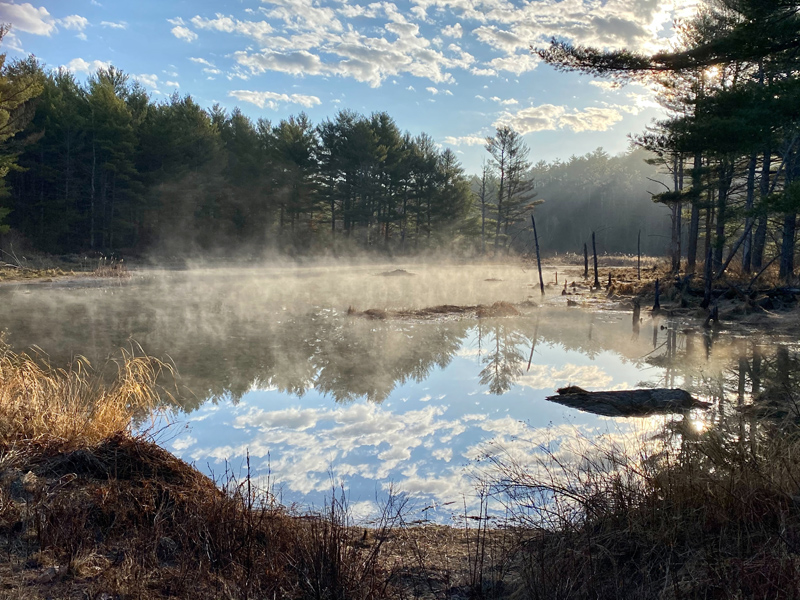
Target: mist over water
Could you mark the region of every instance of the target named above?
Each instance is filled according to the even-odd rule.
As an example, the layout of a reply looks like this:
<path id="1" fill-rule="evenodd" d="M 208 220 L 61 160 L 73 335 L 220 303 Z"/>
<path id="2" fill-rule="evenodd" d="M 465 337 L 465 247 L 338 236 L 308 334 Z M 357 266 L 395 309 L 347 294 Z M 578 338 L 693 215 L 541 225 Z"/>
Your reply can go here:
<path id="1" fill-rule="evenodd" d="M 368 515 L 388 488 L 412 495 L 420 508 L 436 505 L 425 517 L 446 520 L 452 510 L 450 502 L 471 504 L 477 462 L 491 447 L 533 453 L 544 443 L 568 446 L 569 440 L 613 436 L 653 436 L 671 422 L 694 422 L 697 429 L 721 425 L 731 409 L 773 385 L 788 385 L 796 372 L 796 349 L 786 341 L 750 336 L 695 331 L 669 319 L 646 316 L 634 327 L 630 312 L 620 309 L 591 311 L 568 307 L 558 288 L 551 288 L 541 304 L 536 273 L 515 265 L 365 265 L 162 270 L 140 272 L 127 282 L 64 282 L 0 288 L 0 317 L 7 341 L 16 351 L 38 346 L 57 367 L 82 354 L 97 367 L 131 347 L 174 364 L 180 379 L 179 414 L 159 440 L 168 449 L 217 477 L 227 468 L 238 472 L 249 454 L 255 474 L 267 478 L 283 501 L 321 505 L 333 482 L 343 483 L 358 514 Z M 571 409 L 544 399 L 566 384 L 593 390 L 628 389 L 641 386 L 682 387 L 715 404 L 709 412 L 615 420 Z M 516 317 L 477 319 L 474 315 L 374 320 L 348 314 L 348 309 L 418 309 L 432 306 L 489 304 L 500 300 L 516 304 L 522 314 Z"/>

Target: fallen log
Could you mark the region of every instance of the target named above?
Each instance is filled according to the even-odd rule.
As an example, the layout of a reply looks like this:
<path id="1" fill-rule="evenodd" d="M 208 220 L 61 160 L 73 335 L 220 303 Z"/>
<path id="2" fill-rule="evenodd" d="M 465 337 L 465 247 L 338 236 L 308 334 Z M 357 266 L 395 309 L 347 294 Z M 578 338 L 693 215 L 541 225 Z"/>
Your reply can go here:
<path id="1" fill-rule="evenodd" d="M 644 416 L 660 413 L 681 413 L 693 408 L 708 409 L 711 404 L 695 399 L 685 390 L 664 388 L 590 392 L 576 386 L 557 389 L 558 395 L 548 396 L 547 400 L 583 411 L 605 416 L 621 417 Z"/>

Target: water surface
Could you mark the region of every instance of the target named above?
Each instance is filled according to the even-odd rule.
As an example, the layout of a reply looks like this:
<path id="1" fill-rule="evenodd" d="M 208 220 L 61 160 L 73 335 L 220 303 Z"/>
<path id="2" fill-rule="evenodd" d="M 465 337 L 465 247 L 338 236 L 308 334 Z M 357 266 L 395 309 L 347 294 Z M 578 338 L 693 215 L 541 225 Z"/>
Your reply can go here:
<path id="1" fill-rule="evenodd" d="M 570 307 L 554 285 L 542 304 L 532 272 L 513 266 L 362 265 L 350 267 L 285 267 L 138 273 L 131 281 L 90 285 L 33 285 L 0 287 L 0 316 L 7 340 L 16 350 L 37 346 L 56 364 L 66 364 L 78 354 L 99 366 L 129 347 L 172 362 L 180 375 L 179 413 L 158 440 L 168 449 L 216 477 L 228 470 L 240 474 L 248 457 L 253 474 L 264 478 L 283 502 L 320 506 L 333 485 L 345 487 L 355 513 L 368 516 L 390 488 L 409 496 L 420 515 L 442 521 L 474 504 L 475 475 L 489 451 L 535 454 L 569 446 L 570 440 L 659 436 L 665 429 L 698 431 L 727 427 L 727 418 L 767 390 L 792 386 L 797 358 L 791 340 L 770 339 L 760 335 L 705 332 L 668 318 L 645 315 L 635 324 L 628 310 L 603 298 L 571 297 L 581 304 L 606 307 L 601 311 Z M 571 409 L 544 399 L 566 384 L 595 391 L 647 386 L 680 387 L 714 403 L 712 411 L 617 420 Z M 519 317 L 485 319 L 444 316 L 433 319 L 372 320 L 347 313 L 372 308 L 411 309 L 446 304 L 488 304 L 500 300 L 517 304 Z"/>

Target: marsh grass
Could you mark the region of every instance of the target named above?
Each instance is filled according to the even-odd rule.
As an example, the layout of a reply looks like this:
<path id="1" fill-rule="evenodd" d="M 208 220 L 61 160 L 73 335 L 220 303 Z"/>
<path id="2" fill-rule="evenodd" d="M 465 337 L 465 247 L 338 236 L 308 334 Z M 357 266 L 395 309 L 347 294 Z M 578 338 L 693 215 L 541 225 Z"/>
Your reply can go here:
<path id="1" fill-rule="evenodd" d="M 169 394 L 156 382 L 171 369 L 165 363 L 128 352 L 109 367 L 116 370 L 113 377 L 96 371 L 83 358 L 64 369 L 50 367 L 44 357 L 16 354 L 4 345 L 0 359 L 0 598 L 89 597 L 163 598 L 167 597 L 365 599 L 387 597 L 392 579 L 380 562 L 383 543 L 403 506 L 388 503 L 368 538 L 352 521 L 344 496 L 334 494 L 329 505 L 319 513 L 302 513 L 278 504 L 269 489 L 259 488 L 249 469 L 241 476 L 228 471 L 216 483 L 154 443 L 140 425 L 141 419 L 164 406 Z"/>
<path id="2" fill-rule="evenodd" d="M 522 575 L 516 594 L 519 598 L 800 598 L 800 441 L 795 430 L 757 426 L 744 416 L 739 435 L 726 434 L 716 429 L 703 433 L 680 431 L 680 441 L 646 446 L 635 451 L 613 443 L 586 444 L 578 454 L 545 449 L 535 464 L 524 464 L 510 452 L 496 452 L 491 461 L 495 469 L 491 482 L 496 493 L 506 501 L 517 522 L 529 532 L 518 567 Z"/>
<path id="3" fill-rule="evenodd" d="M 171 398 L 165 387 L 157 386 L 157 380 L 164 374 L 172 374 L 170 366 L 150 357 L 136 355 L 132 352 L 123 352 L 121 359 L 108 364 L 106 368 L 116 370 L 109 383 L 93 369 L 86 359 L 78 358 L 68 368 L 54 368 L 43 355 L 16 354 L 0 341 L 0 446 L 8 447 L 19 441 L 57 444 L 63 449 L 92 445 L 121 432 L 129 430 L 136 415 L 151 414 Z"/>

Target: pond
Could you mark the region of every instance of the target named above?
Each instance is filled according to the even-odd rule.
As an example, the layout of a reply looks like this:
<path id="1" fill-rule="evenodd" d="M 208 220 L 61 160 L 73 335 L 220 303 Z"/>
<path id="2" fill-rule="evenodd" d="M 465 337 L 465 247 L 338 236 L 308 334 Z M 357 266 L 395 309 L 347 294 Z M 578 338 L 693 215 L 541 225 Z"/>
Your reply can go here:
<path id="1" fill-rule="evenodd" d="M 354 516 L 368 520 L 390 491 L 409 497 L 415 517 L 443 521 L 475 508 L 475 482 L 483 458 L 495 451 L 535 454 L 568 448 L 575 439 L 653 439 L 667 431 L 699 431 L 728 428 L 728 417 L 775 388 L 788 389 L 794 382 L 798 355 L 792 341 L 750 332 L 710 332 L 664 316 L 652 317 L 643 310 L 641 322 L 633 322 L 630 310 L 599 295 L 561 295 L 561 285 L 550 285 L 544 301 L 539 297 L 536 274 L 517 265 L 340 265 L 142 271 L 126 281 L 90 280 L 0 287 L 0 318 L 7 342 L 17 351 L 38 346 L 54 365 L 64 365 L 79 354 L 100 367 L 126 347 L 171 362 L 179 375 L 178 409 L 169 428 L 157 424 L 159 444 L 211 475 L 242 474 L 247 467 L 284 503 L 320 507 L 335 487 L 345 489 Z M 567 384 L 594 390 L 618 390 L 642 387 L 680 387 L 713 404 L 710 410 L 632 418 L 612 418 L 570 408 L 545 399 Z M 476 306 L 501 300 L 516 305 L 518 316 L 477 318 L 474 312 L 407 315 L 401 318 L 371 319 L 359 314 L 366 309 L 410 310 L 442 305 Z M 581 272 L 563 267 L 557 276 L 575 278 Z M 556 274 L 551 267 L 544 280 L 554 283 Z"/>

